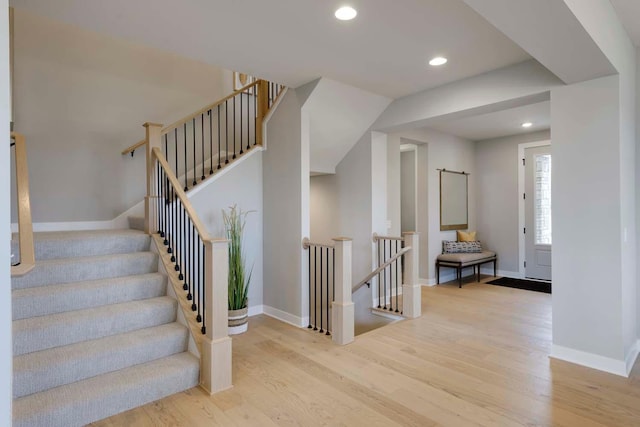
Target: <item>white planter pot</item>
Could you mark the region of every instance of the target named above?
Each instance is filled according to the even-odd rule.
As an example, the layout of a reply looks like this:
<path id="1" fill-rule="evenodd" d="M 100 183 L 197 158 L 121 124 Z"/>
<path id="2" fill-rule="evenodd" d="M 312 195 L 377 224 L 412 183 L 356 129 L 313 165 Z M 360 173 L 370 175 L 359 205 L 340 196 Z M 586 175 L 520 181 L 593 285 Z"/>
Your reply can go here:
<path id="1" fill-rule="evenodd" d="M 228 334 L 231 335 L 239 334 L 247 331 L 248 327 L 248 307 L 237 310 L 228 310 Z"/>

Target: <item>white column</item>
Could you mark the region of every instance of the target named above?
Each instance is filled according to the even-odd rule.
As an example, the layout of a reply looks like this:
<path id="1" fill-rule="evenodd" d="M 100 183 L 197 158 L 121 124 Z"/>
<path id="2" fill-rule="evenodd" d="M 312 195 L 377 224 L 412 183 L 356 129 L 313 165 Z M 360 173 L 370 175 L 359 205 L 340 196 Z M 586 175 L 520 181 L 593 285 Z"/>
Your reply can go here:
<path id="1" fill-rule="evenodd" d="M 418 283 L 419 259 L 419 234 L 416 232 L 403 232 L 404 242 L 404 247 L 411 247 L 411 250 L 405 256 L 405 269 L 403 289 L 403 315 L 408 318 L 416 318 L 421 316 L 421 287 Z"/>
<path id="2" fill-rule="evenodd" d="M 145 232 L 149 234 L 154 233 L 153 226 L 155 218 L 151 211 L 155 205 L 153 202 L 154 190 L 157 179 L 151 154 L 154 147 L 161 148 L 161 134 L 162 124 L 150 123 L 148 122 L 143 125 L 145 128 L 146 152 L 146 165 L 147 187 L 147 192 L 145 198 Z"/>
<path id="3" fill-rule="evenodd" d="M 335 343 L 343 345 L 354 341 L 354 304 L 351 299 L 352 293 L 352 239 L 346 238 L 334 238 L 335 246 L 335 290 L 334 301 L 332 304 L 332 338 Z"/>
<path id="4" fill-rule="evenodd" d="M 228 334 L 228 241 L 224 239 L 217 239 L 205 241 L 205 314 L 204 323 L 207 332 L 202 341 L 200 378 L 201 386 L 211 394 L 230 388 L 232 384 L 232 342 Z"/>

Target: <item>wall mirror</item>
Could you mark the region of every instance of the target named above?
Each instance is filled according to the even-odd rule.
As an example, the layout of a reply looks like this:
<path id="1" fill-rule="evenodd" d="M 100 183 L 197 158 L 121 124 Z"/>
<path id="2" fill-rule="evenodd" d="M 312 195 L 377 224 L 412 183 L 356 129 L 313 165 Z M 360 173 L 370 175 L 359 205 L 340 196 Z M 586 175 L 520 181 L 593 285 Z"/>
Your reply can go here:
<path id="1" fill-rule="evenodd" d="M 443 168 L 440 172 L 440 230 L 459 230 L 468 228 L 468 174 L 464 172 L 450 171 Z"/>

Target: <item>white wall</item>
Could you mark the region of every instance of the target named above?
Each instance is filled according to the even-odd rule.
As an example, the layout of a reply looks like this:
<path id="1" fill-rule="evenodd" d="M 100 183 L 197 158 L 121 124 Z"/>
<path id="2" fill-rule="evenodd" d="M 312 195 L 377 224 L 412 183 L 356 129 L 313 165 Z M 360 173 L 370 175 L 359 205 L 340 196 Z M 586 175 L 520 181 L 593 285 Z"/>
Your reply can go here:
<path id="1" fill-rule="evenodd" d="M 330 243 L 332 238 L 340 236 L 340 209 L 339 198 L 336 175 L 330 174 L 328 175 L 311 176 L 310 181 L 310 238 L 313 242 Z"/>
<path id="2" fill-rule="evenodd" d="M 401 208 L 401 217 L 400 224 L 401 232 L 416 231 L 417 190 L 416 171 L 417 149 L 415 150 L 406 151 L 400 153 L 401 161 L 400 172 L 401 200 L 400 204 Z"/>
<path id="3" fill-rule="evenodd" d="M 120 155 L 120 151 L 144 137 L 143 123 L 148 121 L 168 124 L 223 96 L 223 69 L 153 49 L 121 41 L 37 16 L 23 10 L 15 10 L 15 114 L 16 130 L 27 135 L 33 215 L 34 222 L 81 221 L 111 220 L 142 199 L 144 192 L 144 156 L 139 153 L 133 158 Z"/>
<path id="4" fill-rule="evenodd" d="M 636 161 L 636 183 L 640 181 L 640 149 L 638 148 L 640 145 L 640 126 L 637 126 L 640 122 L 640 47 L 636 51 L 636 116 L 636 153 L 635 157 Z M 636 185 L 636 243 L 640 241 L 640 185 Z M 640 307 L 640 274 L 638 274 L 638 267 L 636 267 L 636 271 L 638 282 L 637 303 L 637 307 Z M 637 250 L 636 255 L 636 266 L 640 266 L 640 251 Z M 637 330 L 640 331 L 640 313 L 637 316 Z"/>
<path id="5" fill-rule="evenodd" d="M 387 208 L 386 217 L 390 222 L 390 227 L 385 231 L 384 235 L 401 236 L 401 231 L 402 216 L 404 213 L 401 208 L 402 196 L 401 192 L 402 188 L 401 182 L 402 168 L 400 147 L 401 143 L 399 139 L 389 138 L 387 144 L 387 185 L 388 189 L 387 200 Z"/>
<path id="6" fill-rule="evenodd" d="M 373 230 L 372 219 L 372 197 L 371 193 L 372 177 L 372 167 L 371 163 L 372 155 L 371 133 L 367 132 L 336 167 L 336 174 L 339 198 L 340 214 L 340 235 L 354 239 L 352 245 L 353 257 L 352 272 L 354 284 L 371 271 L 372 261 L 371 251 L 373 246 L 372 237 Z"/>
<path id="7" fill-rule="evenodd" d="M 307 288 L 306 283 L 306 266 L 302 264 L 306 258 L 302 246 L 302 238 L 309 235 L 308 216 L 309 171 L 308 166 L 308 125 L 303 124 L 303 115 L 295 91 L 289 90 L 285 95 L 268 124 L 267 131 L 267 149 L 263 154 L 263 163 L 264 259 L 264 299 L 265 311 L 269 313 L 268 307 L 276 311 L 276 315 L 284 316 L 288 321 L 303 326 L 306 311 L 302 302 Z M 304 130 L 307 136 L 302 136 Z"/>
<path id="8" fill-rule="evenodd" d="M 417 186 L 418 198 L 418 209 L 417 230 L 420 234 L 420 277 L 423 282 L 435 283 L 435 259 L 441 252 L 442 240 L 456 240 L 456 231 L 440 231 L 440 205 L 439 182 L 439 169 L 445 168 L 449 170 L 463 171 L 470 173 L 469 180 L 468 206 L 469 230 L 476 230 L 476 191 L 475 142 L 426 128 L 389 134 L 389 144 L 411 143 L 418 145 L 418 182 Z M 400 193 L 399 178 L 388 183 L 389 194 Z M 394 207 L 390 204 L 389 209 L 400 209 L 399 203 Z M 393 214 L 393 218 L 401 218 L 399 214 Z M 399 169 L 394 172 L 399 176 Z M 392 227 L 400 226 L 393 223 Z M 443 275 L 448 272 L 443 270 Z"/>
<path id="9" fill-rule="evenodd" d="M 587 224 L 605 239 L 596 246 L 597 237 L 583 246 L 580 238 L 564 253 L 558 254 L 554 245 L 554 278 L 568 279 L 571 267 L 577 265 L 578 257 L 588 259 L 602 256 L 602 247 L 607 247 L 607 253 L 600 262 L 613 261 L 614 265 L 605 283 L 602 274 L 591 274 L 585 283 L 567 281 L 568 293 L 557 295 L 554 287 L 554 345 L 561 347 L 568 346 L 601 356 L 609 357 L 619 373 L 627 374 L 638 352 L 637 319 L 636 225 L 635 136 L 636 53 L 610 2 L 564 0 L 594 41 L 618 71 L 618 75 L 552 91 L 552 123 L 554 146 L 553 151 L 574 148 L 579 141 L 584 148 L 580 156 L 564 157 L 565 164 L 559 164 L 554 153 L 554 168 L 578 170 L 574 176 L 554 176 L 554 187 L 561 187 L 575 195 L 586 195 L 587 185 L 591 185 L 591 192 L 607 188 L 601 203 L 595 207 L 591 204 L 588 215 L 582 215 L 579 221 L 573 220 L 575 210 L 585 206 L 583 201 L 572 206 L 562 205 L 559 212 L 554 198 L 554 242 L 559 217 L 566 223 L 572 221 L 563 237 L 576 238 L 579 231 L 574 226 Z M 578 303 L 568 295 L 572 289 L 589 292 L 589 302 Z M 563 122 L 561 147 L 557 147 L 555 123 Z M 591 314 L 589 323 L 580 322 L 594 307 L 593 301 L 598 301 L 598 317 Z M 591 171 L 589 182 L 575 182 L 590 165 Z M 561 272 L 557 272 L 558 261 L 566 261 Z M 588 117 L 599 112 L 597 120 L 589 122 Z M 563 202 L 578 201 L 570 196 Z M 582 120 L 580 124 L 563 121 Z M 554 99 L 558 100 L 558 108 L 554 108 Z M 600 142 L 598 148 L 594 148 L 597 138 Z M 594 273 L 591 267 L 585 272 Z"/>
<path id="10" fill-rule="evenodd" d="M 517 277 L 521 263 L 519 259 L 519 228 L 518 207 L 521 196 L 518 192 L 518 145 L 527 142 L 550 140 L 550 131 L 543 131 L 504 137 L 476 142 L 476 190 L 478 195 L 477 200 L 477 225 L 479 238 L 487 248 L 498 254 L 498 266 L 500 270 L 513 273 Z"/>
<path id="11" fill-rule="evenodd" d="M 612 76 L 553 90 L 551 108 L 554 170 L 552 191 L 553 251 L 553 332 L 554 344 L 619 360 L 624 360 L 622 337 L 622 292 L 620 232 L 621 228 L 620 181 L 618 172 L 620 167 L 620 146 L 618 76 Z"/>
<path id="12" fill-rule="evenodd" d="M 253 269 L 249 291 L 249 303 L 250 311 L 256 310 L 260 311 L 263 301 L 263 179 L 262 159 L 263 152 L 255 151 L 245 157 L 213 182 L 191 196 L 190 199 L 198 215 L 203 222 L 212 237 L 225 237 L 225 232 L 222 211 L 235 204 L 244 212 L 253 211 L 246 218 L 246 227 L 244 231 L 243 250 L 247 269 Z"/>
<path id="13" fill-rule="evenodd" d="M 0 291 L 0 333 L 3 343 L 0 347 L 0 397 L 0 425 L 10 426 L 12 421 L 11 409 L 12 403 L 12 320 L 10 273 L 10 228 L 10 186 L 9 149 L 8 138 L 5 137 L 5 141 L 0 147 L 0 225 L 0 242 L 4 242 L 0 247 L 0 259 L 6 260 L 0 263 Z M 0 0 L 0 57 L 2 61 L 0 67 L 0 134 L 9 135 L 10 109 L 9 94 L 10 90 L 9 75 L 9 49 L 8 0 Z"/>

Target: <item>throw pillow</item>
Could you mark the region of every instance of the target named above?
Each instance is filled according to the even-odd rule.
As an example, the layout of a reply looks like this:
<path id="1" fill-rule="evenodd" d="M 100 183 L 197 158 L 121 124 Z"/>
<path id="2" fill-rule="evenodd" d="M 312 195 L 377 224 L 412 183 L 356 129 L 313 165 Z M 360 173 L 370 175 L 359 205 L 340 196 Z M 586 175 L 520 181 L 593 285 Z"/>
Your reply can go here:
<path id="1" fill-rule="evenodd" d="M 465 242 L 443 241 L 443 253 L 478 253 L 482 252 L 482 247 L 481 242 L 477 241 Z"/>
<path id="2" fill-rule="evenodd" d="M 477 232 L 476 231 L 468 232 L 461 231 L 457 231 L 457 241 L 460 242 L 466 242 L 477 241 L 476 236 Z"/>

